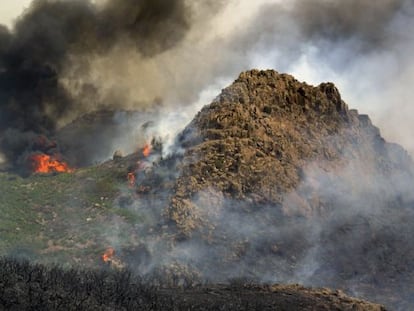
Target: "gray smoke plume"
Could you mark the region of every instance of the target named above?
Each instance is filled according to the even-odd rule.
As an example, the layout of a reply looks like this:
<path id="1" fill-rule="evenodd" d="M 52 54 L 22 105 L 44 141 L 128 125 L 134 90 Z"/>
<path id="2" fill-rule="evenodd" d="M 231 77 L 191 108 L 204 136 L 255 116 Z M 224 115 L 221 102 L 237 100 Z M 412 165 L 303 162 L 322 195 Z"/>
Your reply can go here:
<path id="1" fill-rule="evenodd" d="M 250 67 L 273 68 L 293 74 L 299 78 L 316 84 L 328 80 L 338 85 L 345 99 L 350 105 L 371 116 L 376 124 L 382 129 L 386 138 L 399 142 L 411 151 L 413 150 L 412 142 L 408 134 L 411 128 L 410 116 L 412 112 L 408 104 L 413 100 L 408 91 L 412 80 L 413 64 L 410 53 L 414 45 L 414 36 L 409 30 L 413 25 L 414 3 L 409 0 L 387 0 L 374 2 L 364 1 L 297 0 L 289 3 L 278 1 L 268 1 L 263 7 L 259 8 L 256 16 L 232 37 L 231 49 L 244 51 L 244 58 Z"/>
<path id="2" fill-rule="evenodd" d="M 151 106 L 154 98 L 161 98 L 164 106 L 176 108 L 190 105 L 195 113 L 217 95 L 220 89 L 231 81 L 242 71 L 253 68 L 265 69 L 272 68 L 293 74 L 300 79 L 316 84 L 326 81 L 333 81 L 340 88 L 345 100 L 353 107 L 364 113 L 368 113 L 381 129 L 386 138 L 402 144 L 411 151 L 413 147 L 409 134 L 411 126 L 410 94 L 409 87 L 412 80 L 413 63 L 409 51 L 413 50 L 414 40 L 412 33 L 406 30 L 412 26 L 414 7 L 413 1 L 399 0 L 384 0 L 379 2 L 359 1 L 295 0 L 288 3 L 276 0 L 251 1 L 230 1 L 213 8 L 194 1 L 192 27 L 183 40 L 173 48 L 147 61 L 127 48 L 117 49 L 104 57 L 98 57 L 89 62 L 91 75 L 82 78 L 86 84 L 97 86 L 97 97 L 102 102 L 113 102 L 131 109 L 138 106 Z M 76 94 L 82 94 L 80 88 L 68 82 L 66 87 Z M 205 94 L 205 90 L 211 90 L 209 101 L 198 101 L 200 94 Z M 182 128 L 182 122 L 177 122 L 171 129 Z M 93 101 L 87 96 L 78 96 L 87 100 L 84 106 Z M 67 77 L 75 76 L 67 71 Z M 77 81 L 70 77 L 68 81 Z M 163 123 L 161 116 L 159 123 Z"/>
<path id="3" fill-rule="evenodd" d="M 413 35 L 409 30 L 413 24 L 414 4 L 411 0 L 351 1 L 320 0 L 283 2 L 278 0 L 245 1 L 140 1 L 124 0 L 120 1 L 35 1 L 29 10 L 22 15 L 11 30 L 4 27 L 0 30 L 1 98 L 0 128 L 2 132 L 9 128 L 23 132 L 46 133 L 53 132 L 84 113 L 103 109 L 156 110 L 158 116 L 151 120 L 161 125 L 170 113 L 186 107 L 186 111 L 196 112 L 242 71 L 251 68 L 274 68 L 315 84 L 329 80 L 337 83 L 349 105 L 371 116 L 387 138 L 401 143 L 410 150 L 414 148 L 408 133 L 411 128 L 411 109 L 409 103 L 412 99 L 409 89 L 412 79 L 413 66 L 410 53 L 413 47 Z M 23 150 L 9 150 L 15 142 L 3 137 L 7 141 L 1 149 L 8 159 L 16 160 Z M 178 122 L 163 130 L 162 136 L 175 134 L 185 123 L 179 118 Z M 103 144 L 112 141 L 114 146 L 105 149 L 127 148 L 116 143 L 119 134 L 99 141 Z M 200 94 L 206 99 L 206 90 L 211 90 L 207 102 L 199 101 Z M 109 152 L 104 155 L 90 155 L 94 158 L 106 158 Z"/>
<path id="4" fill-rule="evenodd" d="M 190 26 L 189 17 L 190 12 L 183 1 L 136 1 L 132 0 L 108 1 L 101 5 L 94 5 L 88 1 L 57 1 L 39 0 L 33 2 L 30 8 L 17 22 L 11 31 L 1 25 L 0 32 L 0 131 L 2 135 L 2 150 L 8 159 L 15 161 L 27 148 L 27 142 L 16 142 L 15 131 L 22 137 L 23 133 L 52 135 L 57 126 L 58 121 L 70 112 L 77 109 L 76 100 L 64 86 L 61 80 L 66 67 L 71 65 L 74 58 L 105 54 L 120 44 L 125 44 L 144 58 L 149 58 L 171 48 L 182 39 Z M 83 62 L 77 65 L 78 73 L 88 72 L 87 63 Z M 92 92 L 95 87 L 82 85 L 83 88 Z"/>

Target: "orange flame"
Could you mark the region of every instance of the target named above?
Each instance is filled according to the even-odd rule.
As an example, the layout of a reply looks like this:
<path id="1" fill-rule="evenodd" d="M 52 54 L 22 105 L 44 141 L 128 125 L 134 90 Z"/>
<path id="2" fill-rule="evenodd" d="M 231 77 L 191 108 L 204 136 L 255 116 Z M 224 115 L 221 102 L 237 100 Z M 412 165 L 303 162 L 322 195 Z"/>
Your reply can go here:
<path id="1" fill-rule="evenodd" d="M 111 261 L 112 257 L 115 255 L 115 250 L 111 247 L 110 247 L 107 249 L 106 250 L 102 256 L 102 260 L 105 262 Z"/>
<path id="2" fill-rule="evenodd" d="M 44 154 L 36 154 L 30 157 L 32 162 L 33 170 L 34 173 L 40 173 L 63 172 L 73 172 L 73 169 L 70 168 L 66 162 L 60 161 L 55 158 L 55 157 Z"/>
<path id="3" fill-rule="evenodd" d="M 128 184 L 129 188 L 134 188 L 136 185 L 136 176 L 134 172 L 129 172 L 127 175 Z M 152 148 L 151 143 L 146 143 L 142 150 L 142 153 L 144 157 L 148 157 L 151 153 L 152 152 Z M 141 162 L 139 161 L 138 160 L 136 170 L 140 170 L 142 168 L 141 166 Z"/>
<path id="4" fill-rule="evenodd" d="M 134 173 L 133 172 L 129 172 L 131 173 L 128 173 L 127 177 L 128 181 L 128 184 L 130 188 L 133 188 L 135 185 L 136 178 Z"/>
<path id="5" fill-rule="evenodd" d="M 148 143 L 144 146 L 142 153 L 145 156 L 143 157 L 148 157 L 150 154 L 152 150 L 151 145 L 152 144 Z"/>

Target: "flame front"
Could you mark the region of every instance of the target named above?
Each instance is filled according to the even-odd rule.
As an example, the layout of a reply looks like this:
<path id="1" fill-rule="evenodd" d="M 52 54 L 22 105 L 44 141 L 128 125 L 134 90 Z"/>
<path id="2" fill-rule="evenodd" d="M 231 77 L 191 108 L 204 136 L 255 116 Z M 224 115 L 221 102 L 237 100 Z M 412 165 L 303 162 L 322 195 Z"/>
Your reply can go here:
<path id="1" fill-rule="evenodd" d="M 36 154 L 31 156 L 32 167 L 34 173 L 40 173 L 63 172 L 73 172 L 73 171 L 66 162 L 60 161 L 55 157 L 47 155 L 48 154 Z"/>
<path id="2" fill-rule="evenodd" d="M 142 151 L 142 154 L 145 156 L 143 157 L 148 157 L 150 154 L 152 150 L 151 145 L 150 143 L 147 143 L 144 147 Z"/>
<path id="3" fill-rule="evenodd" d="M 105 262 L 107 262 L 111 261 L 112 258 L 115 254 L 115 250 L 111 247 L 110 247 L 107 249 L 106 250 L 102 256 L 102 260 Z"/>
<path id="4" fill-rule="evenodd" d="M 129 188 L 134 189 L 136 185 L 136 181 L 137 175 L 136 177 L 136 172 L 140 171 L 143 167 L 142 161 L 137 161 L 135 170 L 133 171 L 128 173 L 127 176 L 128 184 Z M 146 143 L 144 147 L 142 149 L 142 154 L 144 157 L 145 158 L 149 157 L 152 151 L 152 147 L 151 143 Z"/>

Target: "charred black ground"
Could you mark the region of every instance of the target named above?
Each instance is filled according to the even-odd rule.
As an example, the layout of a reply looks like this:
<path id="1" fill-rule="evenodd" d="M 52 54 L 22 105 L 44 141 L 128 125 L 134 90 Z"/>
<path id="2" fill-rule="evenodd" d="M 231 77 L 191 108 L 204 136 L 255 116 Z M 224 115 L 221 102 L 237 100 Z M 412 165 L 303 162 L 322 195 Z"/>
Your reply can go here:
<path id="1" fill-rule="evenodd" d="M 58 267 L 48 268 L 44 266 L 4 259 L 0 259 L 0 307 L 7 309 L 29 310 L 33 309 L 52 310 L 66 310 L 70 309 L 83 310 L 97 309 L 102 310 L 234 310 L 329 310 L 346 310 L 385 311 L 385 307 L 349 297 L 339 291 L 331 291 L 327 289 L 307 289 L 300 286 L 264 285 L 260 286 L 241 282 L 235 282 L 230 285 L 216 285 L 210 284 L 182 287 L 170 287 L 164 282 L 160 287 L 160 280 L 141 279 L 135 276 L 128 271 L 99 271 L 63 270 Z"/>

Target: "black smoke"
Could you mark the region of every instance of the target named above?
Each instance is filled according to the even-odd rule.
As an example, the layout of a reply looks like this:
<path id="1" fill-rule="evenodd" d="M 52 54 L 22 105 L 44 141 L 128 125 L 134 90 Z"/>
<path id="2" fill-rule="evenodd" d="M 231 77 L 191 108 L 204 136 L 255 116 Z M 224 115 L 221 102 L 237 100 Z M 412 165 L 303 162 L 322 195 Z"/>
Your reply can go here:
<path id="1" fill-rule="evenodd" d="M 203 91 L 214 89 L 208 102 L 218 93 L 220 88 L 243 70 L 254 68 L 274 68 L 280 71 L 292 73 L 299 78 L 315 83 L 330 80 L 340 86 L 348 102 L 365 113 L 369 113 L 385 132 L 387 138 L 392 138 L 411 150 L 411 140 L 409 136 L 411 108 L 407 103 L 412 99 L 405 85 L 412 81 L 412 33 L 408 31 L 412 25 L 414 6 L 411 0 L 350 1 L 298 0 L 288 2 L 272 0 L 255 3 L 244 0 L 221 1 L 160 1 L 106 0 L 95 4 L 89 1 L 34 1 L 11 30 L 2 26 L 0 30 L 0 132 L 2 142 L 0 149 L 12 163 L 21 155 L 21 150 L 6 150 L 5 145 L 15 145 L 14 141 L 4 137 L 4 130 L 39 133 L 52 137 L 57 127 L 85 113 L 109 107 L 129 109 L 152 105 L 154 99 L 162 98 L 165 105 L 177 107 L 194 103 Z M 199 105 L 194 107 L 193 115 L 200 109 Z"/>
<path id="2" fill-rule="evenodd" d="M 93 5 L 90 1 L 36 0 L 25 14 L 20 17 L 12 30 L 0 25 L 0 148 L 9 162 L 17 164 L 27 152 L 35 151 L 31 142 L 34 136 L 40 135 L 53 136 L 59 120 L 74 108 L 75 100 L 62 84 L 60 80 L 63 72 L 73 56 L 100 55 L 107 53 L 121 43 L 130 45 L 141 55 L 148 58 L 171 48 L 183 38 L 190 26 L 189 21 L 190 13 L 183 0 L 166 1 L 162 0 L 133 0 L 107 1 L 101 5 Z M 87 71 L 87 62 L 82 69 Z"/>

